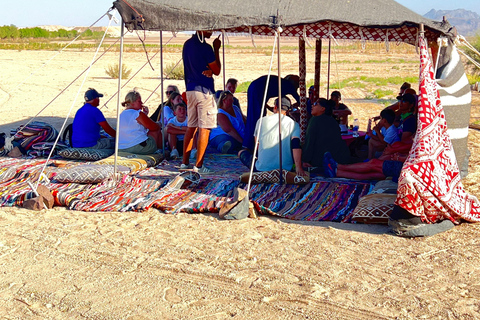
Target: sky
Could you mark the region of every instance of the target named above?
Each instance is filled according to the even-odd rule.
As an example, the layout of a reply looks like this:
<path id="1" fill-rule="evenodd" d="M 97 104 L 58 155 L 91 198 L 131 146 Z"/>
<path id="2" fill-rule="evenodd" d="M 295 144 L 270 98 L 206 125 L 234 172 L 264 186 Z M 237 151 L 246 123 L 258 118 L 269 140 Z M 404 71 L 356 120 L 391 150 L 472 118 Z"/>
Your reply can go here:
<path id="1" fill-rule="evenodd" d="M 89 26 L 105 13 L 112 6 L 113 0 L 19 0 L 13 1 L 3 1 L 2 8 L 3 14 L 0 20 L 0 26 L 12 24 L 18 27 L 32 27 L 42 25 L 61 25 L 66 27 L 79 26 Z M 457 1 L 447 0 L 395 0 L 399 3 L 421 15 L 423 15 L 432 9 L 441 10 L 465 9 L 473 11 L 480 14 L 480 0 L 461 0 Z M 97 25 L 105 26 L 108 25 L 108 18 L 103 18 Z"/>

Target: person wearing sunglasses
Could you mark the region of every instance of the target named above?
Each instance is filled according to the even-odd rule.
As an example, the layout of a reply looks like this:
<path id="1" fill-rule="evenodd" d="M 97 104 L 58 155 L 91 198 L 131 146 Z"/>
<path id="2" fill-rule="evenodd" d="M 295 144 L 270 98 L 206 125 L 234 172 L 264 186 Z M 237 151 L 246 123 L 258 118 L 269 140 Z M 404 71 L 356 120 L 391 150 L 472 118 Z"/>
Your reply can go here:
<path id="1" fill-rule="evenodd" d="M 163 104 L 160 104 L 153 114 L 150 117 L 153 121 L 158 122 L 161 120 L 161 116 L 160 112 L 163 106 L 163 110 L 164 120 L 165 125 L 167 124 L 170 119 L 174 117 L 173 110 L 173 106 L 175 105 L 172 99 L 176 97 L 176 95 L 172 96 L 173 93 L 180 95 L 180 92 L 177 86 L 173 85 L 168 85 L 168 86 L 165 93 L 167 98 L 167 102 L 166 100 Z"/>

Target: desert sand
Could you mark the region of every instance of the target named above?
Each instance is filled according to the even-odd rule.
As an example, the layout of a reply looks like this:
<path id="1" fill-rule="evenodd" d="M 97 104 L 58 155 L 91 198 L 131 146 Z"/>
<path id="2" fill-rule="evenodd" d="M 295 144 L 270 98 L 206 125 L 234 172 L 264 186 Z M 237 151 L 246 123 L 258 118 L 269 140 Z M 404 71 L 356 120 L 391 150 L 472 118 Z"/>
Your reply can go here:
<path id="1" fill-rule="evenodd" d="M 126 319 L 130 320 L 163 319 L 480 319 L 480 225 L 464 223 L 447 232 L 428 238 L 406 239 L 394 236 L 385 226 L 293 221 L 266 216 L 238 221 L 221 221 L 216 214 L 165 214 L 155 209 L 144 212 L 101 212 L 91 213 L 70 211 L 60 207 L 36 212 L 15 208 L 0 208 L 0 319 Z M 43 67 L 57 52 L 47 51 L 0 51 L 0 132 L 7 132 L 42 112 L 37 119 L 49 122 L 60 128 L 65 118 L 72 117 L 81 104 L 86 87 L 93 87 L 105 94 L 102 102 L 112 99 L 103 111 L 111 124 L 115 126 L 117 81 L 106 76 L 104 67 L 118 62 L 118 53 L 108 53 L 90 70 L 81 89 L 82 78 L 43 111 L 44 107 L 90 64 L 95 52 L 67 50 Z M 338 53 L 332 65 L 332 81 L 358 75 L 378 76 L 397 75 L 402 77 L 418 75 L 418 57 L 413 49 L 392 45 L 388 53 L 380 46 L 365 51 L 361 49 Z M 235 77 L 241 82 L 252 80 L 268 72 L 270 60 L 269 50 L 252 49 L 246 40 L 242 47 L 229 47 L 226 51 L 226 78 Z M 365 128 L 368 117 L 377 114 L 384 107 L 377 100 L 362 100 L 376 88 L 342 88 L 344 101 Z M 155 72 L 148 65 L 122 90 L 122 97 L 135 86 L 145 98 L 152 94 L 146 103 L 153 108 L 160 102 L 160 91 L 151 93 L 159 84 L 159 56 L 153 59 Z M 463 182 L 468 191 L 479 197 L 480 131 L 469 129 L 470 174 Z M 297 73 L 298 51 L 292 46 L 282 56 L 282 74 Z M 124 54 L 124 63 L 135 72 L 147 61 L 141 50 Z M 166 64 L 178 61 L 181 49 L 169 48 L 164 54 Z M 480 96 L 475 92 L 472 107 L 472 123 L 480 114 Z M 308 80 L 313 78 L 313 50 L 307 53 L 309 67 Z M 392 60 L 387 63 L 361 63 L 369 59 Z M 246 106 L 246 93 L 237 93 L 242 105 Z M 174 83 L 184 88 L 183 81 L 166 80 L 166 84 Z M 221 76 L 216 79 L 218 89 L 223 81 Z M 321 69 L 326 70 L 326 55 Z M 408 62 L 395 64 L 401 58 Z M 395 94 L 397 86 L 389 85 Z"/>

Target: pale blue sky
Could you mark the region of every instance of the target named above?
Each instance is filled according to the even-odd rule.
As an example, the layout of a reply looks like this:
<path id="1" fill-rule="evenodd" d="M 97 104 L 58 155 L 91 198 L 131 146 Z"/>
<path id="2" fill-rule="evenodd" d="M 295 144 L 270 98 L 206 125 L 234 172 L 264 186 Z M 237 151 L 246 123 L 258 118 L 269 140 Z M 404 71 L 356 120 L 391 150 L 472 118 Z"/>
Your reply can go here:
<path id="1" fill-rule="evenodd" d="M 113 0 L 83 0 L 79 1 L 67 0 L 17 0 L 15 1 L 3 1 L 2 8 L 3 14 L 0 20 L 0 25 L 8 25 L 13 24 L 19 27 L 30 27 L 40 25 L 86 26 L 90 25 L 106 12 L 112 6 Z M 461 8 L 470 10 L 480 14 L 480 0 L 462 0 L 458 1 L 444 0 L 397 0 L 397 2 L 422 15 L 426 13 L 433 8 L 437 10 L 448 10 Z M 108 21 L 105 17 L 100 23 L 100 25 L 107 25 Z"/>

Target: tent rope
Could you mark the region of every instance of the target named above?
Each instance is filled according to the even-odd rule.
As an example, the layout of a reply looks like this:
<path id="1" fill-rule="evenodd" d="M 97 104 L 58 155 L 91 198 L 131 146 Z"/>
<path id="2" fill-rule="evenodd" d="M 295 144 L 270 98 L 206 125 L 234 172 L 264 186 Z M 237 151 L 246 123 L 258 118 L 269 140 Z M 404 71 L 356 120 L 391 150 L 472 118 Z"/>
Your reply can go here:
<path id="1" fill-rule="evenodd" d="M 308 48 L 312 48 L 312 46 L 308 39 L 307 34 L 306 25 L 304 25 L 303 28 L 303 32 L 302 36 L 304 40 L 307 44 L 310 47 Z"/>
<path id="2" fill-rule="evenodd" d="M 363 27 L 359 27 L 359 33 L 361 38 L 361 42 L 362 50 L 365 50 L 366 46 L 366 41 L 365 37 L 363 33 Z"/>
<path id="3" fill-rule="evenodd" d="M 55 150 L 55 148 L 61 136 L 60 131 L 61 133 L 64 129 L 78 97 L 85 83 L 89 73 L 93 65 L 96 60 L 95 59 L 102 45 L 108 30 L 110 26 L 113 19 L 110 19 L 109 24 L 97 48 L 90 64 L 85 75 L 81 85 L 78 90 L 74 100 L 72 103 L 68 113 L 64 120 L 64 121 L 57 137 L 50 152 L 40 173 L 39 179 L 37 181 L 35 185 L 35 189 L 37 189 L 45 170 L 48 163 Z"/>
<path id="4" fill-rule="evenodd" d="M 386 29 L 385 37 L 385 41 L 386 51 L 388 53 L 390 49 L 390 45 L 388 37 L 389 35 L 389 31 L 390 30 Z"/>
<path id="5" fill-rule="evenodd" d="M 88 30 L 98 22 L 106 15 L 111 16 L 109 12 L 113 10 L 111 7 L 110 9 L 87 28 L 65 46 L 61 49 L 52 57 L 34 70 L 23 80 L 15 87 L 12 89 L 12 93 L 25 83 L 25 82 L 39 70 L 47 65 L 52 60 L 60 54 L 68 47 L 80 37 Z"/>
<path id="6" fill-rule="evenodd" d="M 268 71 L 266 84 L 264 93 L 262 106 L 260 116 L 261 114 L 261 118 L 264 113 L 265 109 L 267 94 L 270 78 L 273 62 L 277 40 L 279 36 L 279 35 L 276 29 L 275 32 L 275 36 L 273 45 L 272 49 L 271 58 L 269 69 Z M 250 171 L 250 173 L 247 188 L 247 193 L 248 195 L 251 187 L 251 183 L 253 176 L 253 171 L 255 163 L 255 160 L 258 148 L 259 143 L 259 139 L 255 139 L 255 143 Z M 262 121 L 260 121 L 258 128 L 258 130 L 254 136 L 259 137 L 261 132 L 262 125 Z"/>

